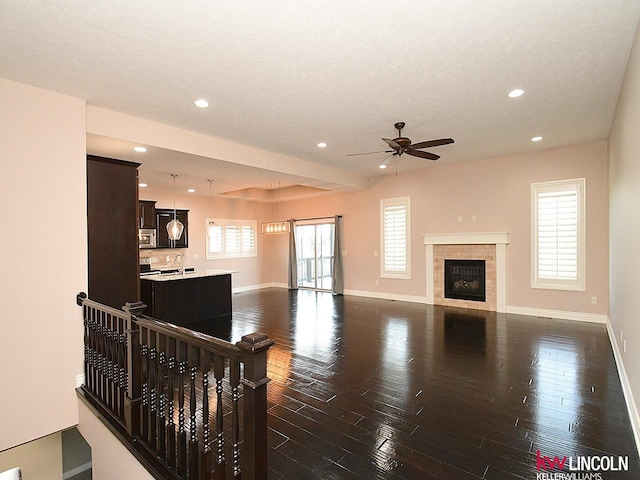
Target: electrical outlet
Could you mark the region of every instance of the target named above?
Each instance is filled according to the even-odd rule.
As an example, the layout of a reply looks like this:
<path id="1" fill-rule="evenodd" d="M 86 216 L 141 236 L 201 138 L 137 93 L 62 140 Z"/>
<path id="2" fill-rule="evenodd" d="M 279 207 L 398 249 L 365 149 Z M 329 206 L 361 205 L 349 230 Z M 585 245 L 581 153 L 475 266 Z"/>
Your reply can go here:
<path id="1" fill-rule="evenodd" d="M 463 221 L 463 217 L 461 216 L 462 215 L 458 216 L 458 222 L 462 222 Z"/>
<path id="2" fill-rule="evenodd" d="M 626 340 L 623 340 L 622 344 L 623 348 L 623 353 L 627 354 L 626 353 L 627 348 L 627 344 Z"/>
<path id="3" fill-rule="evenodd" d="M 591 296 L 591 302 L 592 304 L 596 304 L 597 302 L 597 297 L 593 296 L 592 298 Z"/>
<path id="4" fill-rule="evenodd" d="M 378 251 L 374 251 L 373 253 L 374 257 L 378 257 L 379 256 L 379 252 Z"/>
<path id="5" fill-rule="evenodd" d="M 198 254 L 194 254 L 194 260 L 198 260 L 199 258 Z"/>
<path id="6" fill-rule="evenodd" d="M 472 222 L 476 222 L 477 218 L 476 215 L 472 215 L 471 220 L 472 218 Z"/>
<path id="7" fill-rule="evenodd" d="M 379 280 L 375 280 L 375 285 L 379 285 Z"/>

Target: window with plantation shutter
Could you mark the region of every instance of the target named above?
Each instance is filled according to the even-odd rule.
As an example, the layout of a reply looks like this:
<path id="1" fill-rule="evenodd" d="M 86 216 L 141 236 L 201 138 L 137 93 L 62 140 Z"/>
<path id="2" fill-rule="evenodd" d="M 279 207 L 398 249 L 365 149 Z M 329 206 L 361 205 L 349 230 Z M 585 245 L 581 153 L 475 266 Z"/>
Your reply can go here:
<path id="1" fill-rule="evenodd" d="M 585 179 L 567 180 L 532 184 L 532 247 L 532 287 L 571 290 L 585 290 L 584 274 L 585 244 L 585 210 Z"/>
<path id="2" fill-rule="evenodd" d="M 387 199 L 381 200 L 381 277 L 410 279 L 410 225 L 409 221 L 410 217 L 410 201 L 409 197 L 400 197 L 402 198 Z"/>
<path id="3" fill-rule="evenodd" d="M 247 257 L 257 256 L 256 234 L 257 222 L 253 220 L 213 219 L 214 227 L 206 235 L 206 259 Z M 208 224 L 211 219 L 207 218 L 206 223 Z"/>

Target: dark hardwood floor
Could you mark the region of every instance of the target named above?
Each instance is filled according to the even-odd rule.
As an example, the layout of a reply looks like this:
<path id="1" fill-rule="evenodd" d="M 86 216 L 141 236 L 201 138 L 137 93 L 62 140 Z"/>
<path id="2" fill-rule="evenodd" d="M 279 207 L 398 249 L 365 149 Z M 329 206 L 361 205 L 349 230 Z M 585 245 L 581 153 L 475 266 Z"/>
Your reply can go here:
<path id="1" fill-rule="evenodd" d="M 605 325 L 430 306 L 394 301 L 273 288 L 234 295 L 232 322 L 208 328 L 210 333 L 235 342 L 246 332 L 266 332 L 275 342 L 269 354 L 269 479 L 569 479 L 640 479 L 640 462 Z M 581 458 L 624 467 L 626 457 L 629 471 L 568 470 Z M 559 462 L 568 457 L 562 469 L 552 463 L 556 456 Z M 573 476 L 551 476 L 560 473 Z"/>

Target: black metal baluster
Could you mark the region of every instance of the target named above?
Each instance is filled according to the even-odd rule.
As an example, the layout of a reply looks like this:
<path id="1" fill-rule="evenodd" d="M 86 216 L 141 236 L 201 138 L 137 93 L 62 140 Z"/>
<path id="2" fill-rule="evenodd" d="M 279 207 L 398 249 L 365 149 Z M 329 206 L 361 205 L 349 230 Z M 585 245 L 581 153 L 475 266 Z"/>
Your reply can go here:
<path id="1" fill-rule="evenodd" d="M 185 374 L 187 370 L 186 353 L 186 344 L 178 339 L 176 349 L 178 364 L 179 381 L 178 390 L 178 428 L 177 463 L 179 475 L 185 475 L 187 468 L 187 464 L 185 418 Z"/>
<path id="2" fill-rule="evenodd" d="M 141 378 L 142 382 L 141 387 L 141 436 L 148 445 L 149 438 L 149 425 L 148 421 L 149 417 L 149 384 L 148 386 L 149 377 L 148 373 L 149 369 L 149 348 L 146 342 L 147 336 L 147 328 L 141 328 L 139 333 L 141 348 L 141 368 L 142 366 Z"/>
<path id="3" fill-rule="evenodd" d="M 240 363 L 235 360 L 229 360 L 229 377 L 232 395 L 232 451 L 232 477 L 235 479 L 241 479 L 240 456 L 239 420 L 239 408 L 238 404 L 239 396 L 240 372 Z"/>
<path id="4" fill-rule="evenodd" d="M 198 461 L 199 457 L 197 413 L 197 398 L 196 383 L 199 361 L 199 348 L 193 345 L 189 345 L 189 351 L 188 355 L 190 366 L 190 418 L 189 427 L 190 431 L 189 452 L 189 480 L 198 480 Z"/>
<path id="5" fill-rule="evenodd" d="M 149 401 L 150 411 L 149 423 L 150 431 L 150 438 L 149 447 L 155 452 L 157 448 L 157 410 L 158 402 L 157 379 L 158 367 L 157 362 L 156 336 L 155 332 L 149 329 L 148 332 L 149 354 L 149 379 L 150 397 Z"/>
<path id="6" fill-rule="evenodd" d="M 200 480 L 210 480 L 212 467 L 211 434 L 209 408 L 209 372 L 211 368 L 211 354 L 204 350 L 200 350 L 200 369 L 202 372 L 202 387 L 203 391 L 202 410 L 202 418 L 203 430 L 201 456 L 201 471 Z"/>
<path id="7" fill-rule="evenodd" d="M 215 476 L 216 480 L 224 480 L 226 472 L 226 462 L 224 449 L 225 445 L 223 420 L 224 416 L 223 407 L 223 386 L 225 359 L 222 355 L 214 354 L 214 374 L 216 386 L 216 455 Z"/>
<path id="8" fill-rule="evenodd" d="M 157 427 L 158 443 L 158 453 L 161 458 L 166 458 L 166 408 L 167 398 L 165 388 L 166 362 L 166 336 L 158 332 L 157 333 L 156 343 L 158 350 L 158 404 L 158 423 Z"/>
<path id="9" fill-rule="evenodd" d="M 176 339 L 168 337 L 167 340 L 167 355 L 168 357 L 167 372 L 168 420 L 166 429 L 167 431 L 167 463 L 171 468 L 175 468 L 176 464 L 176 434 L 174 418 L 175 412 L 174 389 L 174 377 L 176 374 Z"/>

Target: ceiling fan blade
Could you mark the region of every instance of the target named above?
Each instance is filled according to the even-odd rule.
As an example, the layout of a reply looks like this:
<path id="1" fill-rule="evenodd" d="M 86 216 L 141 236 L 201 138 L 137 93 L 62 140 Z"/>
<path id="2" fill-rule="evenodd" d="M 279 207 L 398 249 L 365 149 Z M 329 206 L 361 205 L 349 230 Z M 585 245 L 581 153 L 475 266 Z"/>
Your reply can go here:
<path id="1" fill-rule="evenodd" d="M 429 152 L 426 152 L 414 150 L 409 150 L 405 152 L 408 155 L 414 156 L 426 159 L 432 160 L 436 160 L 441 157 L 440 156 Z"/>
<path id="2" fill-rule="evenodd" d="M 451 138 L 442 138 L 444 139 L 439 139 L 421 142 L 411 145 L 412 149 L 418 149 L 427 148 L 444 145 L 454 143 L 454 140 Z"/>
<path id="3" fill-rule="evenodd" d="M 393 150 L 391 151 L 385 151 L 369 152 L 363 153 L 347 154 L 347 156 L 351 156 L 366 155 L 384 153 L 389 153 L 393 152 Z"/>
<path id="4" fill-rule="evenodd" d="M 391 139 L 383 138 L 381 139 L 386 142 L 389 146 L 395 150 L 395 149 L 399 149 L 402 148 L 400 144 Z"/>

